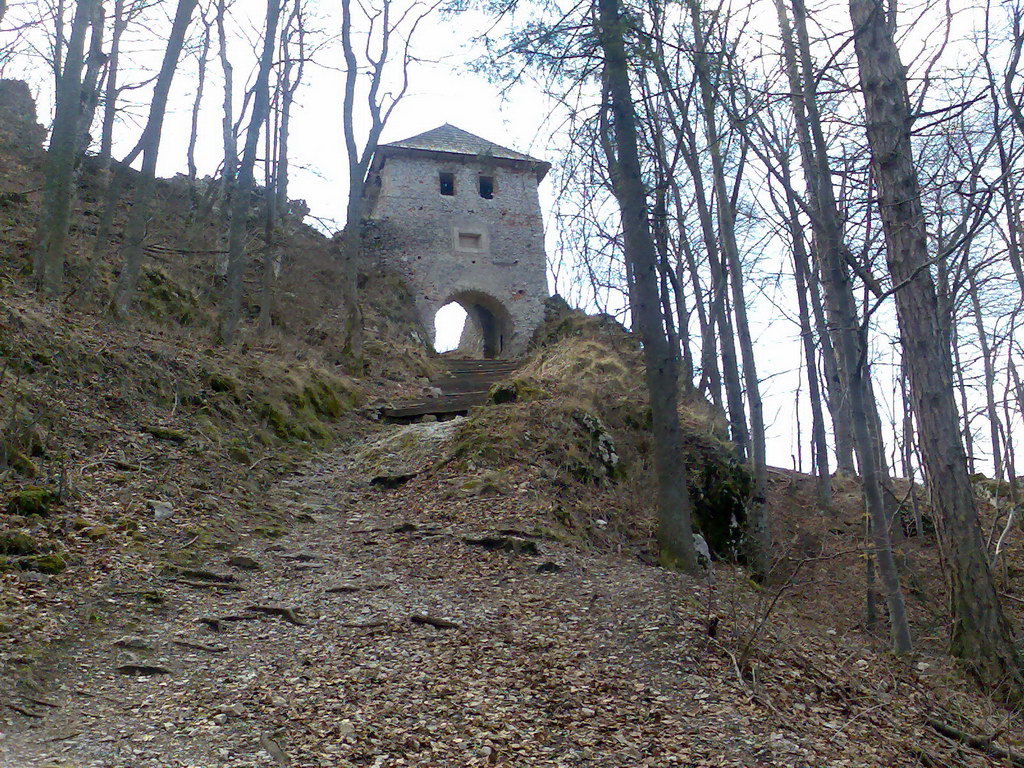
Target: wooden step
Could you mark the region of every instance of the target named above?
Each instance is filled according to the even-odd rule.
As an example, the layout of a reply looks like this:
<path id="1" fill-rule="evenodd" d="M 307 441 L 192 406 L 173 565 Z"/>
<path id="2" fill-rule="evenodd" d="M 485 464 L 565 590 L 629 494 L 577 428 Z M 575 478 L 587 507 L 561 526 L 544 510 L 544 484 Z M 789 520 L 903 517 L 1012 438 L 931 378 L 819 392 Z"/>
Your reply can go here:
<path id="1" fill-rule="evenodd" d="M 490 368 L 468 369 L 457 368 L 448 370 L 446 375 L 452 377 L 475 376 L 489 376 L 508 375 L 515 372 L 518 369 L 514 367 L 501 367 L 499 368 Z"/>
<path id="2" fill-rule="evenodd" d="M 381 408 L 380 413 L 382 418 L 392 420 L 403 420 L 426 415 L 465 415 L 471 407 L 487 404 L 487 392 L 462 395 L 445 396 L 419 401 L 406 401 L 389 408 Z"/>
<path id="3" fill-rule="evenodd" d="M 443 393 L 435 398 L 424 398 L 396 403 L 392 406 L 380 408 L 379 413 L 383 419 L 405 421 L 428 415 L 444 416 L 466 414 L 472 407 L 486 404 L 489 390 L 493 384 L 506 380 L 519 368 L 520 360 L 443 359 L 449 375 L 439 377 L 430 383 Z"/>

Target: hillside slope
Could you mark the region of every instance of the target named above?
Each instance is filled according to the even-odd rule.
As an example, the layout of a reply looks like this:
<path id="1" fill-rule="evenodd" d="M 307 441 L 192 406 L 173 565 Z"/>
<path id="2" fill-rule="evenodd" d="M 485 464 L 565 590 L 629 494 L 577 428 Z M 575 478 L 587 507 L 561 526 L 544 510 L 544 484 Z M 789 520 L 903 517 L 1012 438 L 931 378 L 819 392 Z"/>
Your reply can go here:
<path id="1" fill-rule="evenodd" d="M 283 260 L 271 330 L 259 335 L 255 326 L 261 280 L 257 261 L 247 274 L 244 311 L 246 321 L 240 342 L 229 350 L 216 345 L 214 332 L 221 288 L 216 268 L 225 237 L 219 213 L 195 198 L 187 179 L 160 180 L 133 317 L 127 323 L 114 323 L 105 306 L 120 265 L 118 231 L 130 208 L 134 183 L 131 176 L 116 212 L 113 238 L 93 257 L 93 241 L 101 206 L 102 176 L 91 157 L 82 162 L 69 247 L 67 290 L 60 304 L 42 302 L 29 285 L 34 232 L 41 200 L 42 137 L 25 84 L 0 80 L 0 580 L 0 659 L 4 676 L 29 667 L 59 638 L 78 633 L 103 585 L 123 573 L 148 572 L 203 559 L 208 552 L 232 548 L 243 530 L 278 537 L 293 521 L 263 504 L 265 488 L 312 453 L 368 423 L 361 411 L 373 400 L 421 391 L 435 368 L 401 283 L 378 269 L 362 278 L 366 333 L 364 370 L 354 377 L 337 354 L 336 314 L 340 267 L 336 243 L 292 217 L 282 220 L 274 238 Z"/>
<path id="2" fill-rule="evenodd" d="M 98 180 L 84 164 L 76 207 L 67 298 L 60 306 L 44 304 L 30 289 L 28 271 L 39 192 L 40 134 L 20 109 L 0 148 L 0 297 L 0 767 L 336 765 L 341 766 L 974 766 L 1007 764 L 934 728 L 942 723 L 1024 752 L 1024 727 L 1017 713 L 985 698 L 944 652 L 944 591 L 933 532 L 898 543 L 917 653 L 904 660 L 888 655 L 884 622 L 865 628 L 863 516 L 855 479 L 836 477 L 836 511 L 829 517 L 815 510 L 812 478 L 781 469 L 772 471 L 769 504 L 777 551 L 771 579 L 754 585 L 734 558 L 749 482 L 708 403 L 687 394 L 681 408 L 696 517 L 716 560 L 697 581 L 655 567 L 649 425 L 637 339 L 608 318 L 590 318 L 555 301 L 518 373 L 491 390 L 491 403 L 453 421 L 392 425 L 374 420 L 375 404 L 423 393 L 440 368 L 409 312 L 410 299 L 399 281 L 373 268 L 360 276 L 367 324 L 366 367 L 354 375 L 336 353 L 336 244 L 292 217 L 277 235 L 284 258 L 273 330 L 261 337 L 254 328 L 261 275 L 255 264 L 247 279 L 246 330 L 231 350 L 213 343 L 218 291 L 215 263 L 224 236 L 215 209 L 204 215 L 185 179 L 161 180 L 136 318 L 122 325 L 109 319 L 103 298 L 118 269 L 116 240 L 91 264 Z M 1013 535 L 999 580 L 1013 610 L 1020 608 L 1024 557 Z M 985 529 L 998 530 L 1006 510 L 987 503 Z M 95 290 L 81 288 L 93 271 Z"/>

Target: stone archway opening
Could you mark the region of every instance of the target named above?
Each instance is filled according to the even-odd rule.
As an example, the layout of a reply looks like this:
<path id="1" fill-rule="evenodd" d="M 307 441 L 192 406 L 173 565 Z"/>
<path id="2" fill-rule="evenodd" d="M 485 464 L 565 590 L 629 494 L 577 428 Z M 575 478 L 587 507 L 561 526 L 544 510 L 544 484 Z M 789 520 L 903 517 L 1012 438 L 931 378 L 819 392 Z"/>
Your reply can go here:
<path id="1" fill-rule="evenodd" d="M 467 311 L 457 302 L 452 301 L 442 307 L 436 314 L 434 318 L 434 348 L 439 353 L 453 352 L 458 349 L 467 318 Z"/>
<path id="2" fill-rule="evenodd" d="M 439 352 L 452 352 L 462 357 L 481 359 L 494 359 L 502 357 L 507 351 L 512 338 L 513 324 L 509 313 L 501 303 L 489 295 L 476 291 L 461 291 L 452 295 L 435 315 L 434 322 L 435 332 L 434 339 L 435 349 Z"/>

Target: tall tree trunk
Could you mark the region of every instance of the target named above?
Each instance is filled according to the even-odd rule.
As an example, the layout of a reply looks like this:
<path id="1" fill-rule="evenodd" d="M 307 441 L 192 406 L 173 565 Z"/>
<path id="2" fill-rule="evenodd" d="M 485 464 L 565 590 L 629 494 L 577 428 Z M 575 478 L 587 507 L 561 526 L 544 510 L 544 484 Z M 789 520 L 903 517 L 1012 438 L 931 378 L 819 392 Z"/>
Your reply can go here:
<path id="1" fill-rule="evenodd" d="M 137 182 L 133 204 L 125 232 L 125 247 L 123 253 L 123 262 L 112 306 L 115 316 L 124 320 L 129 314 L 144 254 L 144 241 L 152 200 L 155 190 L 156 168 L 164 118 L 170 89 L 192 14 L 197 4 L 197 0 L 179 0 L 165 50 L 162 64 L 154 88 L 148 120 L 141 141 L 143 160 L 141 175 Z"/>
<path id="2" fill-rule="evenodd" d="M 767 486 L 766 443 L 763 409 L 752 339 L 747 316 L 743 282 L 743 274 L 735 232 L 735 222 L 732 200 L 727 184 L 721 148 L 722 140 L 716 121 L 716 94 L 710 71 L 698 1 L 689 0 L 695 47 L 694 62 L 702 104 L 717 205 L 719 242 L 730 273 L 730 282 L 750 420 L 750 457 L 753 473 L 753 489 L 748 511 L 748 540 L 751 566 L 762 577 L 769 571 L 771 542 L 766 506 Z"/>
<path id="3" fill-rule="evenodd" d="M 678 319 L 677 339 L 681 349 L 681 361 L 684 380 L 683 385 L 688 390 L 694 390 L 695 367 L 692 353 L 689 326 L 690 313 L 687 307 L 683 290 L 683 283 L 679 277 L 678 271 L 673 269 L 669 263 L 663 263 L 662 268 L 667 282 L 671 287 L 671 292 L 675 299 L 675 313 Z"/>
<path id="4" fill-rule="evenodd" d="M 828 382 L 845 390 L 845 408 L 838 414 L 833 409 L 833 421 L 837 430 L 849 423 L 860 470 L 870 536 L 889 615 L 891 640 L 895 653 L 907 653 L 912 646 L 903 598 L 891 546 L 888 517 L 886 513 L 878 470 L 878 456 L 872 436 L 865 339 L 861 336 L 857 310 L 846 261 L 847 250 L 843 240 L 824 137 L 818 112 L 813 70 L 805 26 L 801 27 L 802 3 L 796 0 L 797 34 L 801 54 L 799 67 L 784 6 L 778 1 L 776 7 L 782 31 L 787 68 L 794 97 L 791 101 L 796 119 L 804 173 L 812 193 L 811 210 L 815 244 L 828 315 L 826 334 L 831 333 L 838 359 L 834 378 Z M 870 560 L 867 565 L 868 625 L 874 620 L 874 568 Z M 818 318 L 819 328 L 826 323 L 819 309 Z M 829 396 L 835 402 L 838 398 L 833 390 Z"/>
<path id="5" fill-rule="evenodd" d="M 91 30 L 89 49 L 86 61 L 80 99 L 81 109 L 78 128 L 79 134 L 76 144 L 76 167 L 91 142 L 90 132 L 100 97 L 101 84 L 100 80 L 107 58 L 102 49 L 105 26 L 105 14 L 101 0 L 95 0 Z"/>
<path id="6" fill-rule="evenodd" d="M 922 453 L 936 511 L 941 520 L 952 583 L 952 651 L 970 662 L 983 681 L 1016 697 L 1021 696 L 1021 672 L 1011 632 L 998 599 L 986 557 L 964 453 L 958 432 L 959 417 L 954 397 L 950 354 L 943 335 L 935 287 L 929 267 L 925 222 L 910 136 L 912 121 L 905 72 L 880 0 L 849 0 L 855 36 L 855 48 L 866 111 L 868 140 L 886 246 L 886 257 L 894 285 L 899 324 Z"/>
<path id="7" fill-rule="evenodd" d="M 65 21 L 66 5 L 65 0 L 57 0 L 54 15 L 53 53 L 52 64 L 52 73 L 54 80 L 54 93 L 59 92 L 64 68 L 63 59 L 65 40 Z"/>
<path id="8" fill-rule="evenodd" d="M 33 260 L 33 277 L 36 284 L 50 299 L 58 297 L 63 287 L 66 244 L 70 225 L 74 188 L 74 171 L 81 116 L 82 74 L 85 58 L 85 44 L 89 26 L 94 14 L 94 0 L 79 0 L 73 20 L 67 55 L 58 85 L 55 114 L 50 141 L 45 160 L 42 210 L 36 233 L 37 248 Z"/>
<path id="9" fill-rule="evenodd" d="M 233 343 L 240 319 L 242 294 L 242 279 L 246 263 L 246 257 L 244 251 L 250 198 L 254 182 L 254 171 L 261 130 L 266 122 L 269 112 L 269 80 L 277 38 L 277 30 L 280 11 L 280 0 L 268 0 L 265 35 L 254 90 L 252 110 L 247 128 L 243 153 L 231 199 L 228 252 L 227 283 L 222 305 L 219 334 L 221 343 L 228 345 Z"/>
<path id="10" fill-rule="evenodd" d="M 908 482 L 911 507 L 914 521 L 914 532 L 917 537 L 924 537 L 923 525 L 915 482 L 914 452 L 915 438 L 915 432 L 913 423 L 912 408 L 907 390 L 905 361 L 901 360 L 901 375 L 899 381 L 901 400 L 904 414 L 902 422 L 902 459 L 904 476 Z"/>
<path id="11" fill-rule="evenodd" d="M 125 13 L 125 0 L 115 0 L 111 37 L 111 46 L 108 58 L 99 156 L 105 175 L 109 177 L 110 167 L 112 160 L 113 132 L 117 109 L 117 100 L 120 93 L 118 83 L 121 40 L 127 24 Z"/>
<path id="12" fill-rule="evenodd" d="M 217 28 L 219 57 L 223 74 L 224 91 L 223 95 L 222 136 L 224 156 L 222 173 L 224 210 L 228 212 L 232 209 L 233 190 L 235 186 L 238 161 L 237 139 L 234 128 L 233 105 L 233 69 L 229 57 L 226 33 L 226 0 L 217 0 L 216 23 Z M 224 268 L 226 273 L 226 262 Z"/>
<path id="13" fill-rule="evenodd" d="M 1003 459 L 1001 454 L 1000 437 L 1000 420 L 995 395 L 995 367 L 985 327 L 976 276 L 973 270 L 967 269 L 967 275 L 969 292 L 984 370 L 986 402 L 986 407 L 990 429 L 991 451 L 995 478 L 1002 479 L 1004 475 Z"/>
<path id="14" fill-rule="evenodd" d="M 130 166 L 141 153 L 146 138 L 144 135 L 133 149 L 113 171 L 108 165 L 107 179 L 103 193 L 103 206 L 92 243 L 91 254 L 88 266 L 83 279 L 82 294 L 87 296 L 93 291 L 100 272 L 103 257 L 108 246 L 119 202 L 128 177 L 131 172 Z"/>
<path id="15" fill-rule="evenodd" d="M 643 342 L 647 386 L 652 410 L 655 463 L 658 480 L 658 537 L 662 564 L 693 572 L 697 569 L 691 523 L 691 508 L 684 465 L 681 461 L 681 437 L 677 406 L 677 378 L 672 355 L 661 321 L 657 271 L 657 255 L 647 216 L 646 195 L 639 158 L 636 123 L 623 36 L 625 25 L 620 15 L 618 0 L 599 0 L 599 38 L 604 57 L 604 75 L 611 103 L 604 105 L 611 111 L 614 128 L 615 154 L 609 160 L 613 188 L 621 212 L 625 257 L 634 277 L 635 317 Z"/>
<path id="16" fill-rule="evenodd" d="M 695 133 L 688 119 L 683 119 L 680 126 L 680 134 L 686 147 L 681 150 L 694 186 L 693 193 L 711 274 L 711 293 L 708 312 L 712 331 L 717 326 L 722 364 L 722 382 L 724 387 L 731 438 L 736 448 L 736 454 L 739 461 L 746 461 L 750 454 L 750 439 L 742 397 L 742 391 L 732 323 L 726 308 L 726 296 L 729 286 L 727 269 L 720 256 L 719 244 L 699 162 L 699 150 Z M 690 263 L 690 269 L 696 276 L 696 264 Z"/>
<path id="17" fill-rule="evenodd" d="M 815 461 L 816 493 L 820 511 L 828 513 L 831 509 L 831 487 L 827 441 L 823 410 L 823 400 L 818 376 L 815 347 L 808 298 L 808 275 L 810 268 L 810 261 L 805 242 L 803 229 L 800 223 L 798 206 L 787 190 L 786 200 L 788 212 L 787 218 L 793 247 L 794 276 L 796 284 L 800 330 L 808 381 L 808 387 L 812 416 L 812 438 Z M 784 152 L 779 152 L 779 160 L 783 175 L 789 186 L 790 172 L 788 158 Z"/>
<path id="18" fill-rule="evenodd" d="M 289 148 L 292 106 L 294 102 L 296 92 L 303 78 L 305 58 L 305 29 L 301 0 L 296 0 L 293 10 L 290 16 L 286 34 L 282 40 L 282 56 L 284 60 L 281 88 L 280 124 L 278 134 L 277 167 L 276 176 L 277 210 L 284 217 L 288 212 Z M 292 59 L 291 44 L 293 33 L 297 39 L 296 63 Z"/>
<path id="19" fill-rule="evenodd" d="M 347 153 L 349 177 L 349 191 L 346 210 L 346 222 L 342 235 L 342 255 L 344 270 L 341 295 L 344 346 L 342 352 L 351 367 L 357 372 L 362 368 L 363 318 L 358 293 L 358 271 L 362 253 L 362 225 L 364 201 L 363 196 L 366 169 L 360 162 L 360 155 L 355 133 L 355 99 L 357 80 L 360 74 L 352 42 L 351 0 L 342 0 L 342 39 L 346 68 L 346 75 L 343 100 L 343 129 Z M 385 18 L 384 29 L 389 27 Z M 391 7 L 385 4 L 386 13 Z"/>
<path id="20" fill-rule="evenodd" d="M 705 303 L 695 256 L 685 228 L 679 228 L 678 241 L 683 257 L 677 264 L 676 274 L 680 295 L 685 278 L 685 273 L 689 273 L 690 281 L 694 294 L 694 303 L 701 335 L 701 375 L 698 389 L 710 397 L 716 410 L 724 415 L 725 411 L 722 392 L 721 376 L 718 365 L 717 340 L 714 322 L 709 318 Z M 679 185 L 672 181 L 674 211 L 679 222 L 684 221 Z"/>
<path id="21" fill-rule="evenodd" d="M 881 482 L 877 468 L 877 450 L 871 435 L 866 362 L 863 358 L 864 341 L 859 336 L 859 326 L 856 308 L 852 303 L 852 291 L 840 290 L 837 295 L 837 342 L 842 368 L 846 371 L 851 422 L 868 518 L 869 531 L 873 541 L 880 579 L 885 595 L 889 617 L 892 646 L 896 654 L 909 652 L 912 646 L 900 582 L 893 555 L 889 529 L 889 517 L 886 511 Z M 844 264 L 840 262 L 838 252 L 831 250 L 828 268 L 832 273 L 830 280 L 838 284 L 849 279 Z"/>
<path id="22" fill-rule="evenodd" d="M 970 423 L 970 414 L 966 380 L 960 354 L 959 339 L 959 329 L 957 323 L 953 322 L 950 326 L 951 340 L 951 346 L 953 357 L 953 366 L 956 388 L 960 398 L 960 406 L 962 413 L 960 425 L 967 464 L 969 474 L 973 474 L 975 470 L 975 460 L 974 441 Z"/>
<path id="23" fill-rule="evenodd" d="M 671 172 L 667 167 L 661 141 L 656 137 L 659 181 L 654 193 L 655 199 L 651 220 L 651 227 L 657 250 L 663 315 L 670 345 L 676 358 L 676 363 L 682 366 L 682 386 L 688 391 L 693 388 L 693 361 L 690 352 L 687 324 L 688 316 L 685 309 L 681 287 L 676 280 L 669 258 L 669 234 L 667 200 L 668 191 L 667 174 Z"/>
<path id="24" fill-rule="evenodd" d="M 820 260 L 815 253 L 808 276 L 810 305 L 820 346 L 826 398 L 832 422 L 837 464 L 836 471 L 851 477 L 856 474 L 854 455 L 854 441 L 849 408 L 848 393 L 842 382 L 840 374 L 841 363 L 832 337 L 833 333 L 825 317 L 821 286 L 823 281 L 818 278 L 821 267 Z M 817 272 L 814 268 L 814 264 L 818 266 Z"/>
<path id="25" fill-rule="evenodd" d="M 197 172 L 195 156 L 198 135 L 199 115 L 206 81 L 207 65 L 211 40 L 210 22 L 203 16 L 204 27 L 201 46 L 198 58 L 198 72 L 191 116 L 191 121 L 189 139 L 186 155 L 188 176 L 191 193 L 193 197 L 192 203 L 193 207 L 195 203 Z"/>
<path id="26" fill-rule="evenodd" d="M 842 221 L 832 181 L 832 171 L 818 102 L 817 75 L 811 54 L 806 19 L 807 15 L 803 0 L 792 0 L 796 44 L 783 2 L 777 0 L 776 7 L 782 33 L 784 54 L 792 93 L 791 102 L 793 106 L 804 174 L 811 192 L 810 204 L 815 255 L 824 265 L 834 262 L 833 251 L 838 252 L 842 264 L 841 281 L 832 280 L 833 269 L 823 266 L 820 271 L 826 312 L 831 335 L 836 335 L 838 293 L 846 290 L 850 294 L 842 300 L 854 304 L 852 284 L 847 280 L 849 250 L 844 240 Z M 835 435 L 839 471 L 851 473 L 854 444 L 847 391 L 849 386 L 843 365 L 833 365 L 833 375 L 826 376 Z M 873 394 L 866 392 L 868 410 L 874 409 Z M 830 362 L 828 350 L 824 350 L 827 374 Z M 839 347 L 839 343 L 833 340 L 829 346 Z"/>
<path id="27" fill-rule="evenodd" d="M 273 147 L 271 126 L 269 123 L 265 135 L 265 156 L 267 160 L 265 167 L 265 189 L 264 202 L 265 206 L 264 229 L 263 267 L 258 326 L 258 330 L 261 335 L 268 333 L 272 325 L 272 318 L 275 301 L 275 287 L 279 263 L 275 248 L 275 235 L 277 223 L 277 209 L 276 178 L 274 164 L 269 160 L 277 155 Z"/>

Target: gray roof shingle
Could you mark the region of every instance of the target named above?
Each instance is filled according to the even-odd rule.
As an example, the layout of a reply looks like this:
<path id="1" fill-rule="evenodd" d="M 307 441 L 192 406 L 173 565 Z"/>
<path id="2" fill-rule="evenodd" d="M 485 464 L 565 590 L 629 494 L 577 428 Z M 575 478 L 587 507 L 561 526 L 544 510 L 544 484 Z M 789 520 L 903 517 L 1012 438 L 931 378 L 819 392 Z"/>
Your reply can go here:
<path id="1" fill-rule="evenodd" d="M 406 139 L 382 145 L 381 149 L 391 148 L 412 149 L 476 156 L 487 156 L 496 158 L 548 165 L 544 161 L 499 145 L 498 145 L 447 123 L 436 128 Z"/>

